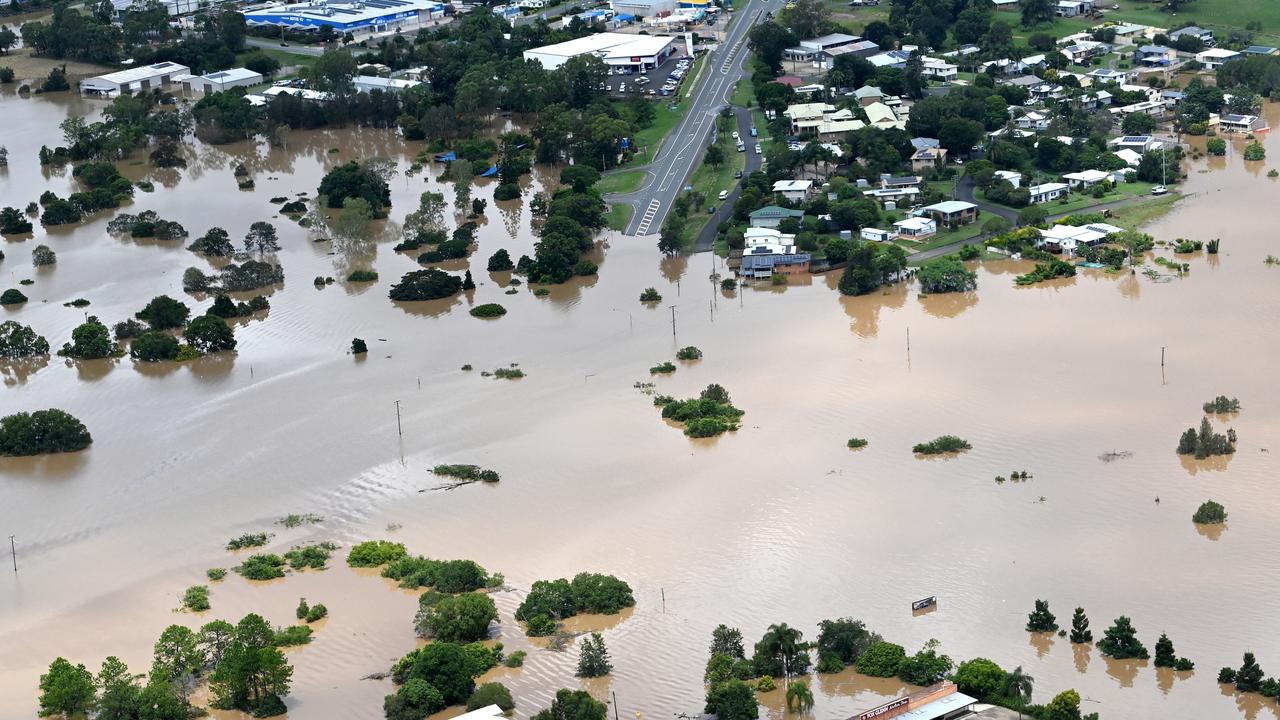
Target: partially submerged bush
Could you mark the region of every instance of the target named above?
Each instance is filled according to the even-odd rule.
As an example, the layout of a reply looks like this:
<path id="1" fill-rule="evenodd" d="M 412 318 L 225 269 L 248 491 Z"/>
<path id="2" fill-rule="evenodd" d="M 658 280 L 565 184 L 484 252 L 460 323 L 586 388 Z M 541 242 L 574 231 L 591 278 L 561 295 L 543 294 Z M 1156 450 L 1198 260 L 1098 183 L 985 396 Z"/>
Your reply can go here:
<path id="1" fill-rule="evenodd" d="M 378 567 L 407 556 L 407 551 L 403 544 L 380 540 L 372 540 L 359 543 L 350 550 L 347 559 L 348 565 L 355 567 Z"/>
<path id="2" fill-rule="evenodd" d="M 351 272 L 346 278 L 348 282 L 372 282 L 377 280 L 379 276 L 377 272 L 369 269 L 358 269 Z"/>
<path id="3" fill-rule="evenodd" d="M 273 536 L 271 533 L 246 533 L 229 541 L 226 545 L 227 550 L 232 551 L 254 547 L 259 547 L 267 544 Z"/>
<path id="4" fill-rule="evenodd" d="M 0 323 L 0 359 L 12 360 L 48 354 L 50 347 L 48 341 L 30 327 L 11 320 Z"/>
<path id="5" fill-rule="evenodd" d="M 973 448 L 966 440 L 953 435 L 943 435 L 931 441 L 917 444 L 913 446 L 913 453 L 926 455 L 961 452 Z"/>
<path id="6" fill-rule="evenodd" d="M 1240 411 L 1240 401 L 1236 398 L 1229 398 L 1223 395 L 1219 395 L 1214 400 L 1204 403 L 1203 408 L 1204 412 L 1214 414 L 1234 413 Z"/>
<path id="7" fill-rule="evenodd" d="M 698 397 L 685 400 L 671 400 L 662 404 L 662 417 L 685 424 L 684 433 L 690 437 L 709 437 L 738 429 L 740 420 L 744 412 L 731 404 L 728 393 L 719 384 L 711 384 Z"/>
<path id="8" fill-rule="evenodd" d="M 486 303 L 474 307 L 470 310 L 470 314 L 474 317 L 483 318 L 493 318 L 500 317 L 506 314 L 507 310 L 502 305 L 495 303 Z"/>
<path id="9" fill-rule="evenodd" d="M 0 418 L 0 456 L 30 456 L 53 453 L 72 452 L 87 448 L 93 442 L 90 433 L 80 420 L 62 410 L 50 409 L 28 413 L 20 412 Z"/>
<path id="10" fill-rule="evenodd" d="M 185 592 L 182 601 L 182 605 L 185 609 L 196 612 L 209 610 L 211 606 L 209 600 L 209 590 L 207 586 L 203 585 L 196 585 L 188 588 Z"/>
<path id="11" fill-rule="evenodd" d="M 298 569 L 310 568 L 322 570 L 326 568 L 327 562 L 338 546 L 334 543 L 328 541 L 292 547 L 284 556 L 291 568 Z"/>
<path id="12" fill-rule="evenodd" d="M 211 581 L 221 581 L 227 576 L 227 569 L 219 567 L 217 568 L 210 568 L 206 570 L 206 576 Z"/>
<path id="13" fill-rule="evenodd" d="M 655 288 L 651 287 L 645 289 L 640 296 L 640 302 L 661 302 L 662 296 Z"/>
<path id="14" fill-rule="evenodd" d="M 273 645 L 277 647 L 283 647 L 307 644 L 311 641 L 313 629 L 306 625 L 296 625 L 281 629 L 277 629 L 273 641 Z"/>
<path id="15" fill-rule="evenodd" d="M 462 279 L 435 268 L 405 273 L 400 282 L 393 285 L 389 293 L 390 299 L 400 301 L 418 301 L 438 299 L 452 296 L 462 291 Z"/>
<path id="16" fill-rule="evenodd" d="M 433 467 L 432 472 L 437 475 L 457 478 L 463 480 L 489 482 L 497 482 L 501 479 L 499 473 L 493 470 L 483 468 L 477 465 L 469 464 L 442 464 Z"/>
<path id="17" fill-rule="evenodd" d="M 237 573 L 250 580 L 267 580 L 284 577 L 286 561 L 283 557 L 275 554 L 257 554 L 247 557 L 241 565 L 232 569 Z"/>
<path id="18" fill-rule="evenodd" d="M 858 449 L 866 447 L 869 443 L 866 439 L 854 437 L 856 438 L 850 438 L 847 442 L 847 447 L 851 449 Z"/>
<path id="19" fill-rule="evenodd" d="M 652 374 L 667 374 L 674 373 L 677 368 L 673 363 L 667 361 L 652 367 L 648 370 Z"/>
<path id="20" fill-rule="evenodd" d="M 1225 522 L 1227 518 L 1227 513 L 1224 506 L 1212 500 L 1202 503 L 1193 516 L 1193 522 L 1201 524 L 1219 524 Z"/>
<path id="21" fill-rule="evenodd" d="M 698 348 L 694 346 L 686 346 L 686 347 L 679 349 L 676 354 L 677 360 L 689 361 L 702 359 L 703 355 L 702 351 Z"/>

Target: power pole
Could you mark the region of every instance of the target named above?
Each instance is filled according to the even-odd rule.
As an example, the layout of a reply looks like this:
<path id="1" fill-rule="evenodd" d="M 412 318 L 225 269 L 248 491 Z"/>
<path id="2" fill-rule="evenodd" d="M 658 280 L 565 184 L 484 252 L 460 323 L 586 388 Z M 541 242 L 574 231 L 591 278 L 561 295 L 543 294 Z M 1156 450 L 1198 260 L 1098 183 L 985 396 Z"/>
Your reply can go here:
<path id="1" fill-rule="evenodd" d="M 16 562 L 16 547 L 14 543 L 14 535 L 10 535 L 9 537 L 11 545 L 11 556 L 12 556 L 14 572 L 16 573 L 18 569 Z"/>
<path id="2" fill-rule="evenodd" d="M 401 437 L 403 436 L 401 421 L 400 406 L 400 401 L 395 399 L 394 403 L 396 411 L 398 435 Z"/>
<path id="3" fill-rule="evenodd" d="M 670 308 L 672 313 L 672 325 L 673 339 L 677 338 L 676 337 L 676 312 L 675 314 L 676 306 L 671 304 Z"/>

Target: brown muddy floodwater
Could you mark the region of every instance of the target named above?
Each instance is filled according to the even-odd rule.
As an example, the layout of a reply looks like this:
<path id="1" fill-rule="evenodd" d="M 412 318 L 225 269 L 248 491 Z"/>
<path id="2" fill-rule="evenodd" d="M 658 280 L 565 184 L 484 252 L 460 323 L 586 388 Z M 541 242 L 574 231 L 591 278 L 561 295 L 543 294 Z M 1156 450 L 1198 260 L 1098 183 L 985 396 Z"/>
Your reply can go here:
<path id="1" fill-rule="evenodd" d="M 525 640 L 511 614 L 532 581 L 590 570 L 617 574 L 634 586 L 639 605 L 623 617 L 578 619 L 572 628 L 604 628 L 616 672 L 586 686 L 602 698 L 615 691 L 622 714 L 659 718 L 700 710 L 707 637 L 717 622 L 738 626 L 753 640 L 772 622 L 789 622 L 813 638 L 820 619 L 852 615 L 911 651 L 932 637 L 955 659 L 982 655 L 1035 676 L 1038 701 L 1072 686 L 1105 718 L 1276 717 L 1274 703 L 1220 689 L 1215 672 L 1251 648 L 1267 671 L 1279 672 L 1280 527 L 1275 482 L 1280 435 L 1275 367 L 1280 270 L 1262 262 L 1274 253 L 1279 187 L 1261 163 L 1246 167 L 1238 140 L 1224 159 L 1192 161 L 1187 198 L 1148 229 L 1159 239 L 1222 237 L 1222 255 L 1192 257 L 1190 275 L 1167 283 L 1091 270 L 1065 281 L 1018 289 L 1011 280 L 1027 263 L 981 264 L 977 293 L 921 299 L 914 285 L 852 300 L 838 295 L 835 277 L 724 296 L 707 281 L 711 256 L 661 261 L 650 238 L 606 237 L 599 277 L 555 288 L 549 296 L 511 295 L 482 269 L 492 251 L 531 252 L 527 201 L 491 205 L 470 263 L 480 288 L 455 300 L 394 306 L 387 286 L 417 265 L 384 240 L 360 256 L 338 255 L 279 218 L 286 283 L 272 294 L 270 316 L 238 326 L 238 354 L 179 366 L 61 360 L 5 370 L 0 411 L 62 407 L 88 423 L 96 443 L 83 454 L 0 462 L 0 534 L 17 536 L 20 573 L 0 572 L 0 719 L 33 717 L 38 675 L 57 654 L 95 667 L 111 653 L 142 670 L 163 627 L 259 611 L 275 623 L 291 623 L 299 595 L 331 608 L 311 645 L 288 651 L 296 667 L 289 717 L 322 720 L 379 717 L 389 681 L 360 680 L 414 647 L 415 595 L 343 564 L 253 586 L 236 575 L 212 586 L 213 611 L 200 617 L 172 613 L 185 586 L 204 582 L 205 568 L 236 564 L 223 543 L 242 532 L 275 529 L 274 550 L 308 539 L 393 538 L 430 557 L 468 557 L 505 574 L 509 587 L 496 593 L 504 644 L 530 650 L 524 669 L 492 671 L 513 689 L 522 719 L 544 707 L 556 688 L 583 686 L 573 675 L 576 651 L 556 653 Z M 191 146 L 187 170 L 157 171 L 133 160 L 122 171 L 157 183 L 126 210 L 153 209 L 197 235 L 218 224 L 238 239 L 253 221 L 271 217 L 270 196 L 314 193 L 325 168 L 354 157 L 391 156 L 406 164 L 418 150 L 379 130 L 293 133 L 288 148 Z M 137 243 L 108 236 L 108 214 L 76 227 L 4 242 L 3 286 L 31 276 L 29 304 L 0 314 L 33 326 L 58 348 L 85 313 L 61 304 L 83 296 L 107 323 L 128 317 L 156 294 L 180 295 L 183 268 L 207 264 L 177 243 Z M 10 167 L 0 171 L 0 205 L 25 205 L 47 187 L 66 195 L 70 172 L 39 168 L 35 150 L 58 142 L 65 115 L 100 111 L 96 101 L 0 97 L 0 140 L 10 148 Z M 1099 635 L 1116 615 L 1130 615 L 1148 647 L 1165 630 L 1198 670 L 1177 675 L 1023 632 L 1033 599 L 1048 598 L 1061 623 L 1081 604 Z M 684 344 L 699 345 L 706 358 L 656 382 L 660 392 L 683 397 L 718 381 L 747 413 L 739 433 L 694 443 L 667 425 L 633 383 Z M 1239 452 L 1220 463 L 1182 463 L 1173 451 L 1180 431 L 1199 422 L 1201 403 L 1221 393 L 1240 397 Z M 903 690 L 901 684 L 846 674 L 816 678 L 818 718 L 844 718 Z M 502 472 L 502 483 L 433 493 L 428 467 L 440 462 L 475 462 Z M 914 459 L 911 445 L 947 432 L 968 438 L 974 450 L 946 461 Z M 435 183 L 432 170 L 393 182 L 395 222 Z M 374 286 L 313 288 L 311 278 L 370 264 L 382 275 Z M 1228 529 L 1213 536 L 1197 532 L 1190 515 L 1208 497 L 1230 510 Z M 465 363 L 489 369 L 515 361 L 529 376 L 505 382 L 458 370 Z M 289 512 L 321 513 L 325 523 L 287 531 L 271 523 Z M 59 253 L 56 269 L 32 270 L 29 249 L 44 241 Z M 497 322 L 473 319 L 467 306 L 501 301 L 511 312 Z M 240 159 L 252 169 L 257 190 L 237 191 L 230 167 Z M 665 295 L 661 308 L 641 307 L 636 296 L 649 285 Z M 913 618 L 910 601 L 936 594 L 938 610 Z M 367 360 L 344 354 L 353 336 L 370 341 Z M 1027 483 L 993 483 L 1018 468 L 1035 475 Z M 770 717 L 784 716 L 779 698 L 764 698 Z M 847 451 L 849 436 L 869 438 L 868 449 Z M 396 436 L 395 400 L 402 407 L 404 438 Z"/>

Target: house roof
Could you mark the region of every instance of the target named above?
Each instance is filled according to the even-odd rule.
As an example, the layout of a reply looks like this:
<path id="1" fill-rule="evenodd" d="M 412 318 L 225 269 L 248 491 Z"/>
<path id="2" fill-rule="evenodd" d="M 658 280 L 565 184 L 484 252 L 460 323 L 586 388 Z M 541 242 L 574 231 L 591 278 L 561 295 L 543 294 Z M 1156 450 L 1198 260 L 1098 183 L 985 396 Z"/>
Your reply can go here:
<path id="1" fill-rule="evenodd" d="M 1011 180 L 1016 178 L 1020 179 L 1022 174 L 1016 171 L 1004 170 L 997 170 L 994 174 L 998 177 L 1007 180 Z"/>
<path id="2" fill-rule="evenodd" d="M 772 205 L 763 207 L 749 214 L 750 219 L 767 218 L 774 218 L 803 217 L 805 211 Z"/>
<path id="3" fill-rule="evenodd" d="M 921 160 L 934 160 L 938 158 L 945 158 L 947 152 L 946 148 L 934 147 L 932 148 L 921 148 L 916 150 L 910 158 L 912 161 Z"/>
<path id="4" fill-rule="evenodd" d="M 897 116 L 891 108 L 884 104 L 879 102 L 875 102 L 865 107 L 864 110 L 871 124 L 877 124 L 888 123 L 897 121 Z"/>
<path id="5" fill-rule="evenodd" d="M 822 117 L 824 114 L 833 113 L 836 107 L 827 103 L 803 103 L 789 106 L 783 113 L 783 115 L 792 119 L 803 119 L 807 118 L 814 119 Z"/>
<path id="6" fill-rule="evenodd" d="M 780 180 L 774 183 L 773 188 L 773 192 L 805 191 L 809 190 L 813 185 L 813 181 L 809 180 Z"/>
<path id="7" fill-rule="evenodd" d="M 1242 54 L 1236 51 L 1223 48 L 1210 48 L 1198 53 L 1197 57 L 1216 58 L 1226 59 L 1235 57 Z"/>
<path id="8" fill-rule="evenodd" d="M 892 224 L 899 229 L 920 230 L 924 230 L 931 226 L 936 227 L 936 223 L 932 218 L 922 217 L 910 217 Z"/>
<path id="9" fill-rule="evenodd" d="M 859 99 L 875 97 L 877 98 L 885 96 L 884 95 L 880 88 L 875 86 L 866 85 L 859 88 L 854 91 L 854 96 Z"/>
<path id="10" fill-rule="evenodd" d="M 1203 28 L 1192 25 L 1173 31 L 1167 35 L 1171 38 L 1176 38 L 1185 34 L 1199 36 L 1207 35 L 1212 35 L 1212 32 Z"/>
<path id="11" fill-rule="evenodd" d="M 1277 53 L 1277 47 L 1254 45 L 1245 48 L 1244 52 L 1248 54 L 1252 54 L 1271 55 Z"/>
<path id="12" fill-rule="evenodd" d="M 1144 54 L 1149 54 L 1153 53 L 1158 54 L 1164 54 L 1169 52 L 1171 48 L 1161 45 L 1150 44 L 1142 46 L 1137 49 L 1137 52 Z"/>
<path id="13" fill-rule="evenodd" d="M 1220 117 L 1220 122 L 1224 122 L 1236 124 L 1251 124 L 1257 120 L 1257 116 L 1236 114 L 1225 114 Z"/>
<path id="14" fill-rule="evenodd" d="M 860 37 L 841 33 L 832 33 L 801 42 L 822 47 L 829 45 L 846 44 L 855 42 L 861 39 Z"/>
<path id="15" fill-rule="evenodd" d="M 1143 155 L 1128 148 L 1121 148 L 1113 153 L 1128 165 L 1135 166 L 1139 164 Z"/>
<path id="16" fill-rule="evenodd" d="M 1058 190 L 1068 189 L 1068 184 L 1057 182 L 1050 182 L 1030 186 L 1028 189 L 1033 196 Z"/>
<path id="17" fill-rule="evenodd" d="M 975 204 L 969 202 L 954 200 L 948 200 L 924 207 L 923 209 L 927 211 L 933 211 L 948 214 L 954 214 L 978 208 Z"/>
<path id="18" fill-rule="evenodd" d="M 1084 170 L 1077 172 L 1064 174 L 1062 177 L 1065 179 L 1089 183 L 1102 181 L 1111 177 L 1110 173 L 1099 170 Z"/>
<path id="19" fill-rule="evenodd" d="M 911 139 L 912 146 L 917 150 L 932 148 L 938 148 L 940 145 L 940 141 L 935 138 L 916 137 Z"/>

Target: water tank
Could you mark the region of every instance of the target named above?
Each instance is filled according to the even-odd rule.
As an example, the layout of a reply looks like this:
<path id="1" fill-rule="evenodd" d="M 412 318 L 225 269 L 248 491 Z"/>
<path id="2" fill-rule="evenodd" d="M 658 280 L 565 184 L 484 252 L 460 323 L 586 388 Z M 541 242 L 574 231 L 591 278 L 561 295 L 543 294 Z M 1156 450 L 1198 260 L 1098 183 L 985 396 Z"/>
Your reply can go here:
<path id="1" fill-rule="evenodd" d="M 887 201 L 883 204 L 886 211 L 893 211 L 897 209 L 896 202 L 892 201 Z"/>

